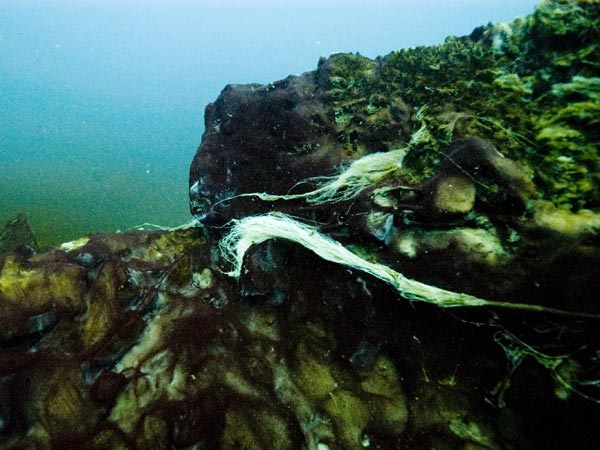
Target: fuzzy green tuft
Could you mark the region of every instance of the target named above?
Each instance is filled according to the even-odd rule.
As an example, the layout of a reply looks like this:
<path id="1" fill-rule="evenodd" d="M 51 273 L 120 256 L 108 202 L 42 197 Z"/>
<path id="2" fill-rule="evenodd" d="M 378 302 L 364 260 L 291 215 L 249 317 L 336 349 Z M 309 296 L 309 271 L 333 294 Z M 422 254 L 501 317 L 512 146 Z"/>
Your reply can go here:
<path id="1" fill-rule="evenodd" d="M 399 50 L 375 61 L 356 55 L 337 55 L 331 59 L 328 93 L 340 141 L 359 156 L 388 148 L 409 147 L 404 166 L 406 179 L 416 183 L 434 174 L 443 157 L 442 152 L 453 140 L 473 135 L 483 136 L 506 156 L 535 171 L 535 182 L 543 197 L 560 207 L 573 210 L 600 208 L 600 157 L 597 152 L 600 142 L 600 4 L 596 1 L 548 0 L 538 5 L 533 15 L 506 24 L 490 25 L 476 29 L 470 36 L 448 38 L 442 45 Z"/>

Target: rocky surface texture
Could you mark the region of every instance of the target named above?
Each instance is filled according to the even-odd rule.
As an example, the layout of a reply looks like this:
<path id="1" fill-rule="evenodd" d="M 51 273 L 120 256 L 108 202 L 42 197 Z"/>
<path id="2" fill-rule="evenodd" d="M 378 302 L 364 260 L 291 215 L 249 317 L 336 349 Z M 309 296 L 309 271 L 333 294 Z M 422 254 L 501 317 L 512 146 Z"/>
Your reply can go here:
<path id="1" fill-rule="evenodd" d="M 600 161 L 598 155 L 600 102 L 598 2 L 543 2 L 533 15 L 506 25 L 481 27 L 465 38 L 450 37 L 443 45 L 402 50 L 373 61 L 358 55 L 340 54 L 320 61 L 318 70 L 263 86 L 228 86 L 206 112 L 206 131 L 190 170 L 191 213 L 206 223 L 222 225 L 232 219 L 277 209 L 321 224 L 321 229 L 347 244 L 362 246 L 365 252 L 411 276 L 451 288 L 497 298 L 534 295 L 539 302 L 565 302 L 563 294 L 578 305 L 596 308 L 593 300 L 596 284 L 575 295 L 569 276 L 556 287 L 554 272 L 564 270 L 564 258 L 571 259 L 574 273 L 582 273 L 579 262 L 589 268 L 589 241 L 595 237 L 598 224 Z M 323 176 L 334 176 L 367 154 L 404 150 L 395 168 L 391 163 L 377 181 L 368 181 L 359 195 L 347 199 L 343 187 L 331 198 L 300 197 L 319 188 Z M 248 193 L 287 194 L 291 199 L 264 201 Z M 560 269 L 552 265 L 562 257 Z M 548 280 L 540 289 L 540 277 Z"/>
<path id="2" fill-rule="evenodd" d="M 312 449 L 527 449 L 598 448 L 600 411 L 600 308 L 598 302 L 600 251 L 599 125 L 600 119 L 600 4 L 596 1 L 544 1 L 531 16 L 509 24 L 483 27 L 464 38 L 450 38 L 439 46 L 398 51 L 376 60 L 342 53 L 320 61 L 317 70 L 268 85 L 227 86 L 206 112 L 206 132 L 190 170 L 190 206 L 199 226 L 167 231 L 138 231 L 84 237 L 39 255 L 15 251 L 0 260 L 0 449 Z M 239 278 L 231 277 L 232 252 L 242 249 Z M 448 309 L 434 304 L 446 293 L 463 306 Z M 227 232 L 242 229 L 247 233 L 234 239 Z M 406 283 L 400 274 L 426 284 Z"/>
<path id="3" fill-rule="evenodd" d="M 0 256 L 9 253 L 18 253 L 29 256 L 35 253 L 38 249 L 38 243 L 24 214 L 19 214 L 5 224 L 4 228 L 0 230 Z"/>

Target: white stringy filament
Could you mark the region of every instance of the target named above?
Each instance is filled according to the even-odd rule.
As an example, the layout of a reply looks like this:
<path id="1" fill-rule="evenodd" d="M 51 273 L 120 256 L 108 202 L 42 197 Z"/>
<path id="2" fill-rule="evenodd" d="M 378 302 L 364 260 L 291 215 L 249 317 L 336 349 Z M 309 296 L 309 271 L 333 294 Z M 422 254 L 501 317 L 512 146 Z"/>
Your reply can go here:
<path id="1" fill-rule="evenodd" d="M 385 265 L 371 262 L 355 254 L 333 239 L 319 232 L 316 228 L 297 221 L 286 215 L 276 212 L 268 214 L 248 217 L 234 221 L 231 230 L 220 242 L 220 248 L 224 258 L 232 264 L 232 270 L 226 274 L 239 279 L 242 273 L 244 257 L 249 248 L 271 239 L 282 239 L 294 242 L 310 250 L 325 260 L 356 269 L 371 275 L 394 287 L 401 296 L 412 301 L 422 301 L 442 307 L 458 307 L 489 306 L 549 313 L 579 317 L 589 317 L 598 318 L 597 315 L 560 310 L 539 305 L 485 300 L 471 295 L 451 291 L 423 283 L 409 278 Z"/>

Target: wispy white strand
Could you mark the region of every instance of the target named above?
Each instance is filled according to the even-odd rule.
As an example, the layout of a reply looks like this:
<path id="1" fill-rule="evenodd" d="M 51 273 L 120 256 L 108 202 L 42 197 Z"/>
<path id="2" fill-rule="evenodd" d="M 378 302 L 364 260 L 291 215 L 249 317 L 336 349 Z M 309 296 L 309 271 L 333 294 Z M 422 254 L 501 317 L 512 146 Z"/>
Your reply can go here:
<path id="1" fill-rule="evenodd" d="M 314 227 L 298 222 L 280 213 L 272 213 L 267 215 L 253 216 L 235 221 L 230 233 L 222 239 L 220 245 L 222 253 L 233 266 L 228 275 L 238 278 L 241 276 L 244 256 L 250 247 L 270 239 L 283 239 L 297 243 L 312 251 L 325 260 L 357 269 L 372 275 L 393 286 L 404 297 L 410 300 L 426 301 L 441 306 L 481 306 L 491 303 L 470 295 L 449 291 L 412 280 L 384 265 L 370 262 L 351 252 L 340 243 L 321 233 Z"/>
<path id="2" fill-rule="evenodd" d="M 351 252 L 340 243 L 321 233 L 314 227 L 299 222 L 281 213 L 273 213 L 264 215 L 254 216 L 234 221 L 231 231 L 220 241 L 221 254 L 232 264 L 232 270 L 226 274 L 239 279 L 242 273 L 244 256 L 250 247 L 271 239 L 283 239 L 294 242 L 312 251 L 325 260 L 350 267 L 367 273 L 393 286 L 401 296 L 409 300 L 422 301 L 442 307 L 473 306 L 490 306 L 582 317 L 598 318 L 598 315 L 565 311 L 530 304 L 490 301 L 467 294 L 450 291 L 423 283 L 409 278 L 385 265 L 370 262 Z"/>
<path id="3" fill-rule="evenodd" d="M 244 193 L 220 201 L 225 201 L 240 197 L 256 197 L 264 201 L 290 200 L 303 199 L 312 204 L 334 203 L 349 200 L 355 197 L 364 189 L 381 181 L 402 167 L 403 158 L 406 154 L 407 149 L 398 149 L 385 152 L 381 152 L 369 154 L 355 161 L 344 171 L 340 175 L 333 177 L 318 177 L 306 180 L 320 182 L 320 187 L 312 191 L 300 194 L 284 194 L 280 195 L 264 193 Z"/>

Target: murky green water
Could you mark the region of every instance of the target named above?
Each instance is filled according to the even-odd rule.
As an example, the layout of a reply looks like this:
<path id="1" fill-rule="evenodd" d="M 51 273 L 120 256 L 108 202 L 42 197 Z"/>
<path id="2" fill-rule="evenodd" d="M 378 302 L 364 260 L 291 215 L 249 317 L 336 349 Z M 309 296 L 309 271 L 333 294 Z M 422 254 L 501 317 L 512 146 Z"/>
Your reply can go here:
<path id="1" fill-rule="evenodd" d="M 41 246 L 48 246 L 73 239 L 83 234 L 126 229 L 149 221 L 164 226 L 174 226 L 190 220 L 187 200 L 189 164 L 200 141 L 202 130 L 202 105 L 174 108 L 168 111 L 134 106 L 124 108 L 120 105 L 111 106 L 106 100 L 62 98 L 52 92 L 32 96 L 29 89 L 22 103 L 10 107 L 20 110 L 21 123 L 6 117 L 6 126 L 0 134 L 0 225 L 20 213 L 25 213 Z M 15 102 L 19 87 L 28 85 L 16 83 L 0 95 L 0 100 Z"/>
<path id="2" fill-rule="evenodd" d="M 72 161 L 64 164 L 56 163 L 52 165 L 52 179 L 45 172 L 49 169 L 43 165 L 25 164 L 15 170 L 1 175 L 0 182 L 0 203 L 2 207 L 0 222 L 5 222 L 20 212 L 26 213 L 38 241 L 43 247 L 74 239 L 82 234 L 126 229 L 145 222 L 150 222 L 166 226 L 174 226 L 190 220 L 187 201 L 187 168 L 181 164 L 147 165 L 141 162 L 137 166 L 133 161 L 130 167 L 119 167 L 120 171 L 115 173 L 109 168 L 79 166 Z M 36 179 L 45 178 L 44 183 L 36 183 Z"/>

